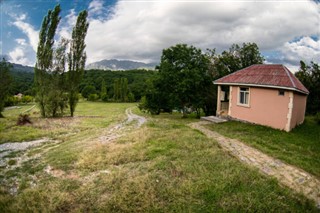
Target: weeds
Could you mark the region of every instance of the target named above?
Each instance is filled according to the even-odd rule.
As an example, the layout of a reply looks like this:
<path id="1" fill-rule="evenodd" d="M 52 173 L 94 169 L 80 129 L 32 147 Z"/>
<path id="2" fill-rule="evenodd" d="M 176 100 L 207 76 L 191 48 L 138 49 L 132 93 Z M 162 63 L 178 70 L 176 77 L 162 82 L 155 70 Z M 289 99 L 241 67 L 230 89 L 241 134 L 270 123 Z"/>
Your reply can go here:
<path id="1" fill-rule="evenodd" d="M 17 121 L 17 125 L 19 125 L 22 126 L 20 125 L 32 124 L 31 120 L 28 114 L 20 114 Z"/>

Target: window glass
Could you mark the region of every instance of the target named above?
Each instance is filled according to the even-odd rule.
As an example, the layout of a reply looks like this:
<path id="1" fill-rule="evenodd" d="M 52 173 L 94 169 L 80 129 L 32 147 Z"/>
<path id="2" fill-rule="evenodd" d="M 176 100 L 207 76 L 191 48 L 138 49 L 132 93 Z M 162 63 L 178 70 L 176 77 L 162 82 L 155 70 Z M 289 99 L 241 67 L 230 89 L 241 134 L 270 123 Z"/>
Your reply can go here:
<path id="1" fill-rule="evenodd" d="M 248 104 L 249 100 L 249 88 L 240 87 L 239 102 L 241 104 L 248 105 L 249 103 Z"/>

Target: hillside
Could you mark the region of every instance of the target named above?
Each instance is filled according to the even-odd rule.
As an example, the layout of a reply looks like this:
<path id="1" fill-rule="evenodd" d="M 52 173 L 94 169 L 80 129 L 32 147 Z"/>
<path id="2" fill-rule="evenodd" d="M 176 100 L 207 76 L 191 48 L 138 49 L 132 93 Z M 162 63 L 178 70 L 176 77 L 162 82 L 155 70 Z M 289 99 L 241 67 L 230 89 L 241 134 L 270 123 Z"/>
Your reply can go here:
<path id="1" fill-rule="evenodd" d="M 22 64 L 9 63 L 14 67 L 11 68 L 15 71 L 22 72 L 34 72 L 34 67 L 21 65 Z"/>
<path id="2" fill-rule="evenodd" d="M 129 70 L 125 72 L 118 71 L 89 70 L 91 71 L 85 71 L 84 75 L 79 87 L 81 93 L 82 89 L 88 85 L 94 86 L 98 95 L 101 90 L 101 83 L 103 79 L 106 84 L 109 97 L 113 97 L 113 91 L 114 81 L 119 78 L 128 78 L 128 87 L 129 91 L 133 93 L 136 100 L 140 100 L 141 96 L 143 95 L 147 85 L 148 80 L 154 78 L 157 72 L 142 70 Z M 16 65 L 11 70 L 11 74 L 13 81 L 11 87 L 10 94 L 13 95 L 20 93 L 27 95 L 34 95 L 32 89 L 34 76 L 34 72 L 30 71 L 30 67 L 26 67 L 21 65 Z"/>

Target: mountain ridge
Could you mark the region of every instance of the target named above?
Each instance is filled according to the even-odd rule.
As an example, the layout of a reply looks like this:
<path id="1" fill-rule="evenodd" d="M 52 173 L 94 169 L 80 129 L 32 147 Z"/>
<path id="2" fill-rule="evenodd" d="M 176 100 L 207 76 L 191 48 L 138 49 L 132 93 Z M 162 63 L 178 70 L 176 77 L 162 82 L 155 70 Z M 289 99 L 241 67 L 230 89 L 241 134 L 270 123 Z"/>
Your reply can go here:
<path id="1" fill-rule="evenodd" d="M 159 65 L 156 63 L 147 63 L 135 61 L 128 60 L 108 59 L 107 59 L 99 61 L 88 64 L 85 68 L 85 70 L 95 70 L 93 69 L 101 70 L 122 71 L 139 69 L 154 70 L 155 70 L 156 65 Z M 15 63 L 9 62 L 8 63 L 12 65 L 12 69 L 13 71 L 26 72 L 34 72 L 34 67 Z"/>
<path id="2" fill-rule="evenodd" d="M 107 70 L 114 70 L 112 71 L 124 70 L 141 69 L 154 70 L 157 64 L 155 63 L 147 63 L 129 60 L 109 59 L 105 59 L 103 60 L 91 63 L 86 66 L 86 70 L 94 69 Z"/>

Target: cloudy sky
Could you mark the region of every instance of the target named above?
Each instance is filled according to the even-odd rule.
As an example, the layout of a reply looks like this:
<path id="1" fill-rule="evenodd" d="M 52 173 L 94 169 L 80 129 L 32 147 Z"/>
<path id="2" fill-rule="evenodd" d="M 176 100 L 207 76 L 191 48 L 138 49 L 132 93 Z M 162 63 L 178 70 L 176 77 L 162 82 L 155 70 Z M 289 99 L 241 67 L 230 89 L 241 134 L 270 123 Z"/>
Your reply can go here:
<path id="1" fill-rule="evenodd" d="M 159 62 L 162 50 L 178 43 L 186 43 L 200 48 L 204 50 L 216 48 L 217 53 L 227 49 L 234 43 L 253 42 L 257 43 L 267 63 L 281 63 L 286 65 L 294 71 L 298 69 L 299 61 L 303 60 L 309 63 L 311 60 L 320 63 L 320 1 L 290 1 L 258 0 L 252 1 L 190 0 L 75 0 L 1 0 L 0 54 L 8 57 L 11 62 L 34 66 L 40 26 L 43 18 L 50 9 L 60 2 L 62 10 L 61 14 L 62 18 L 57 33 L 56 40 L 62 36 L 69 39 L 79 11 L 86 9 L 89 13 L 89 27 L 86 42 L 87 46 L 86 50 L 88 55 L 87 64 L 104 59 L 126 59 L 147 62 Z"/>

